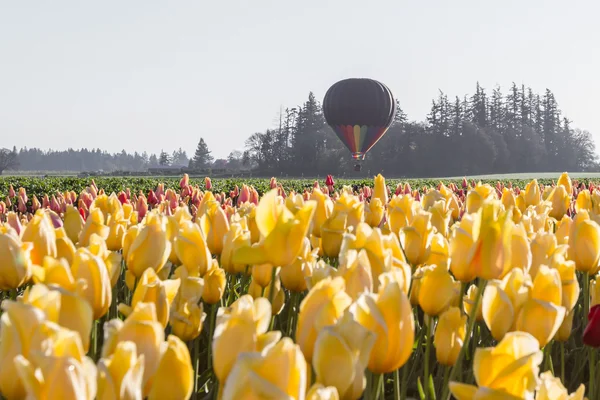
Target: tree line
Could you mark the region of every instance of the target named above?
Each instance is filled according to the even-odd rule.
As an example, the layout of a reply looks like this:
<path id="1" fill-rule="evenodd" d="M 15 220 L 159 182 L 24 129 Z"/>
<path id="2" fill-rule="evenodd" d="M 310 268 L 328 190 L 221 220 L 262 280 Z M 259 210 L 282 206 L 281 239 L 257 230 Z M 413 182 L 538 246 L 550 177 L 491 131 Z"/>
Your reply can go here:
<path id="1" fill-rule="evenodd" d="M 477 83 L 475 93 L 470 96 L 450 98 L 440 91 L 424 121 L 410 121 L 398 102 L 395 118 L 387 133 L 366 155 L 362 175 L 382 172 L 391 177 L 428 177 L 517 172 L 600 171 L 591 134 L 585 130 L 573 128 L 571 122 L 561 111 L 553 93 L 548 89 L 541 95 L 533 92 L 531 88 L 514 84 L 504 94 L 498 86 L 489 93 Z M 171 153 L 162 151 L 158 154 L 120 152 L 112 154 L 100 149 L 41 150 L 37 148 L 0 149 L 0 169 L 18 169 L 26 171 L 121 171 L 142 172 L 151 168 L 172 166 L 196 169 L 216 168 L 236 171 L 252 169 L 256 175 L 275 176 L 310 176 L 330 174 L 355 175 L 352 169 L 354 162 L 341 141 L 326 123 L 320 103 L 311 92 L 303 105 L 287 109 L 282 113 L 278 126 L 251 135 L 245 142 L 245 151 L 232 151 L 226 159 L 214 159 L 204 139 L 200 138 L 197 148 L 191 157 L 181 148 Z"/>
<path id="2" fill-rule="evenodd" d="M 433 102 L 425 121 L 409 121 L 399 103 L 394 121 L 387 133 L 367 154 L 362 174 L 382 171 L 388 176 L 427 177 L 519 172 L 600 171 L 595 152 L 595 144 L 589 131 L 573 128 L 571 122 L 561 111 L 553 93 L 548 88 L 541 96 L 530 88 L 514 84 L 505 95 L 498 86 L 489 94 L 477 83 L 475 93 L 470 96 L 450 98 L 442 91 Z M 326 123 L 319 103 L 311 92 L 307 101 L 300 106 L 285 110 L 278 127 L 251 135 L 246 141 L 246 155 L 253 167 L 264 174 L 313 175 L 349 173 L 354 163 L 349 152 Z"/>

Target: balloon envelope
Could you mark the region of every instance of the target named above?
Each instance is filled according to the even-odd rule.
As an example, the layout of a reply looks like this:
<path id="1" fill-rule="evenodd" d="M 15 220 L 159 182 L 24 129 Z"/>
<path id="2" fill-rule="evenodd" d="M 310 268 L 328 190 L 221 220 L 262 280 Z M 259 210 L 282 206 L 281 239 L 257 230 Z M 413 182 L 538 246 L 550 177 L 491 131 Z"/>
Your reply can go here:
<path id="1" fill-rule="evenodd" d="M 349 78 L 337 82 L 330 87 L 326 93 L 323 102 L 323 110 L 325 118 L 328 124 L 352 154 L 353 159 L 362 160 L 368 152 L 386 132 L 393 120 L 396 110 L 396 105 L 393 95 L 387 86 L 375 80 L 366 78 Z"/>

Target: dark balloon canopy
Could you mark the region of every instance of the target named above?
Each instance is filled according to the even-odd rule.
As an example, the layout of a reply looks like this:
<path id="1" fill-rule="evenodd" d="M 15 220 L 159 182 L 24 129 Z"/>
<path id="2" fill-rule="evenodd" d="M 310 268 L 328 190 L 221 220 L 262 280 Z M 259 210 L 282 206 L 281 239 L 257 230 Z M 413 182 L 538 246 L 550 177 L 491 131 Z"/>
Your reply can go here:
<path id="1" fill-rule="evenodd" d="M 363 160 L 366 154 L 384 135 L 394 119 L 396 108 L 396 102 L 389 88 L 382 83 L 372 79 L 364 78 L 350 78 L 336 82 L 326 92 L 323 102 L 323 110 L 326 121 L 349 150 L 355 160 Z"/>

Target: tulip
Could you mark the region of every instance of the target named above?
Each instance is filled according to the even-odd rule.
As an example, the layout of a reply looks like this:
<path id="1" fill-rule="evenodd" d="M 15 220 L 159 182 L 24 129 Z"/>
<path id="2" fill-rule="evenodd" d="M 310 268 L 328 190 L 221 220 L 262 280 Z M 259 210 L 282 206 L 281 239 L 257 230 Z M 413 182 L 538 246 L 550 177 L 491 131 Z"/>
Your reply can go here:
<path id="1" fill-rule="evenodd" d="M 284 338 L 276 344 L 259 353 L 253 352 L 241 354 L 225 383 L 222 400 L 270 398 L 302 399 L 306 390 L 307 376 L 307 364 L 298 346 L 290 338 Z M 280 373 L 272 374 L 273 370 L 280 371 Z"/>
<path id="2" fill-rule="evenodd" d="M 188 349 L 184 342 L 176 336 L 169 335 L 166 342 L 161 345 L 161 352 L 160 361 L 154 377 L 154 381 L 151 388 L 148 396 L 148 400 L 160 400 L 169 398 L 182 399 L 189 399 L 194 388 L 194 370 L 192 366 L 191 359 Z"/>
<path id="3" fill-rule="evenodd" d="M 339 395 L 336 388 L 332 386 L 326 387 L 321 384 L 317 383 L 312 386 L 306 393 L 306 400 L 340 400 Z"/>
<path id="4" fill-rule="evenodd" d="M 223 247 L 223 237 L 229 230 L 229 223 L 223 209 L 215 202 L 211 202 L 208 206 L 205 214 L 201 216 L 199 224 L 206 238 L 206 241 L 211 254 L 215 254 L 220 255 Z"/>
<path id="5" fill-rule="evenodd" d="M 207 315 L 203 311 L 203 304 L 200 302 L 204 288 L 204 280 L 201 278 L 189 276 L 186 267 L 179 267 L 175 272 L 175 277 L 181 279 L 179 290 L 171 306 L 170 314 L 170 323 L 173 333 L 185 341 L 190 341 L 196 338 L 201 332 L 203 323 Z"/>
<path id="6" fill-rule="evenodd" d="M 567 244 L 569 241 L 569 236 L 571 233 L 571 229 L 573 224 L 573 220 L 566 215 L 560 220 L 556 224 L 555 234 L 557 242 L 557 245 Z"/>
<path id="7" fill-rule="evenodd" d="M 414 266 L 420 265 L 428 259 L 430 250 L 430 245 L 433 235 L 433 227 L 431 223 L 431 213 L 421 210 L 419 210 L 414 216 L 410 226 L 402 228 L 399 234 L 399 238 L 405 253 L 408 262 Z"/>
<path id="8" fill-rule="evenodd" d="M 150 303 L 154 304 L 157 319 L 165 329 L 169 320 L 169 310 L 179 289 L 181 282 L 180 278 L 162 281 L 153 269 L 146 269 L 143 274 L 135 289 L 131 302 L 131 307 L 124 304 L 119 304 L 119 311 L 126 316 L 130 315 L 135 310 L 137 303 Z"/>
<path id="9" fill-rule="evenodd" d="M 204 289 L 202 295 L 203 300 L 208 304 L 215 304 L 221 300 L 225 289 L 226 279 L 225 271 L 218 266 L 218 262 L 216 260 L 212 260 L 211 266 L 203 276 L 204 282 Z"/>
<path id="10" fill-rule="evenodd" d="M 510 332 L 495 347 L 485 348 L 476 348 L 474 358 L 473 367 L 475 379 L 477 386 L 454 382 L 449 382 L 449 387 L 454 397 L 459 400 L 480 398 L 515 399 L 533 398 L 534 392 L 538 384 L 539 365 L 543 358 L 543 354 L 540 350 L 538 341 L 530 334 L 523 332 Z"/>
<path id="11" fill-rule="evenodd" d="M 64 218 L 64 228 L 69 238 L 73 243 L 77 243 L 80 234 L 84 226 L 84 222 L 81 216 L 76 208 L 71 205 L 70 204 L 67 208 Z"/>
<path id="12" fill-rule="evenodd" d="M 24 230 L 21 239 L 24 242 L 31 242 L 33 246 L 30 254 L 31 262 L 40 266 L 45 256 L 56 257 L 57 252 L 56 245 L 56 237 L 54 228 L 48 214 L 40 210 L 35 213 L 35 214 L 31 221 L 27 225 Z"/>
<path id="13" fill-rule="evenodd" d="M 574 219 L 571 227 L 568 241 L 569 245 L 570 258 L 575 262 L 578 270 L 592 275 L 596 273 L 600 267 L 600 226 L 595 222 L 589 219 L 589 214 L 582 210 Z"/>
<path id="14" fill-rule="evenodd" d="M 467 292 L 463 297 L 463 306 L 466 314 L 471 315 L 473 305 L 475 304 L 475 300 L 477 296 L 479 290 L 476 285 L 471 285 L 467 291 Z M 476 311 L 475 320 L 479 322 L 484 320 L 483 315 L 482 302 L 479 302 L 478 310 Z"/>
<path id="15" fill-rule="evenodd" d="M 104 400 L 119 399 L 131 399 L 142 400 L 142 381 L 144 370 L 144 355 L 137 355 L 136 344 L 130 341 L 126 341 L 117 343 L 114 353 L 106 358 L 101 358 L 98 363 L 98 399 Z"/>
<path id="16" fill-rule="evenodd" d="M 530 206 L 534 206 L 538 205 L 541 199 L 540 191 L 537 179 L 534 179 L 526 185 L 524 195 L 525 205 L 526 207 Z"/>
<path id="17" fill-rule="evenodd" d="M 568 311 L 565 316 L 563 321 L 554 338 L 556 340 L 560 342 L 567 342 L 569 339 L 572 331 L 574 312 L 572 311 Z"/>
<path id="18" fill-rule="evenodd" d="M 550 258 L 558 246 L 556 237 L 553 233 L 547 232 L 537 232 L 534 236 L 530 244 L 530 248 L 532 257 L 531 266 L 529 272 L 534 279 L 541 265 L 549 265 Z"/>
<path id="19" fill-rule="evenodd" d="M 367 204 L 364 211 L 365 213 L 365 221 L 369 226 L 376 227 L 380 226 L 383 219 L 385 210 L 383 205 L 379 199 L 380 198 L 373 198 L 370 203 Z"/>
<path id="20" fill-rule="evenodd" d="M 126 262 L 128 270 L 136 277 L 140 278 L 146 269 L 151 268 L 158 272 L 163 268 L 171 252 L 171 244 L 167 236 L 167 219 L 159 214 L 153 211 L 146 216 L 145 222 L 127 249 Z M 128 240 L 127 235 L 124 239 L 124 254 L 125 252 L 125 246 Z"/>
<path id="21" fill-rule="evenodd" d="M 447 309 L 455 295 L 455 280 L 445 267 L 436 265 L 423 267 L 421 270 L 419 293 L 418 297 L 419 305 L 426 314 L 430 316 L 437 316 Z"/>
<path id="22" fill-rule="evenodd" d="M 311 276 L 317 261 L 317 251 L 311 251 L 310 240 L 305 237 L 302 249 L 297 259 L 292 264 L 282 267 L 280 273 L 281 282 L 285 288 L 293 292 L 299 293 L 304 291 L 307 289 L 306 278 Z"/>
<path id="23" fill-rule="evenodd" d="M 347 225 L 356 228 L 359 223 L 364 222 L 364 203 L 357 197 L 351 194 L 351 190 L 349 191 L 344 191 L 334 204 L 333 214 L 337 213 L 342 212 L 346 213 L 348 217 L 347 221 Z"/>
<path id="24" fill-rule="evenodd" d="M 87 248 L 80 248 L 75 254 L 71 269 L 75 280 L 82 279 L 86 281 L 86 286 L 82 294 L 92 307 L 95 320 L 105 315 L 112 301 L 112 296 L 111 283 L 105 263 L 102 259 L 94 255 Z"/>
<path id="25" fill-rule="evenodd" d="M 315 342 L 319 331 L 325 326 L 334 324 L 343 314 L 346 308 L 350 305 L 352 301 L 349 295 L 345 291 L 345 283 L 344 279 L 340 277 L 334 278 L 327 278 L 321 281 L 314 286 L 300 304 L 296 334 L 296 343 L 298 343 L 307 361 L 312 362 L 314 347 Z"/>
<path id="26" fill-rule="evenodd" d="M 281 287 L 281 281 L 277 275 L 273 285 L 269 285 L 264 288 L 256 284 L 254 280 L 249 284 L 248 293 L 255 299 L 261 297 L 272 300 L 272 315 L 278 315 L 283 309 L 285 301 L 285 294 Z M 273 295 L 271 295 L 271 288 L 273 288 Z"/>
<path id="27" fill-rule="evenodd" d="M 59 228 L 55 230 L 56 240 L 57 254 L 56 258 L 64 258 L 67 260 L 68 264 L 72 264 L 76 252 L 76 248 L 72 241 L 68 238 L 64 228 Z"/>
<path id="28" fill-rule="evenodd" d="M 589 190 L 582 190 L 577 196 L 575 204 L 575 209 L 577 213 L 583 210 L 590 211 L 593 209 L 593 205 L 592 198 L 591 194 Z"/>
<path id="29" fill-rule="evenodd" d="M 365 389 L 366 379 L 364 373 L 368 363 L 370 354 L 376 339 L 376 334 L 355 321 L 352 314 L 346 311 L 335 325 L 324 327 L 319 333 L 315 345 L 312 363 L 316 374 L 316 382 L 328 386 L 334 386 L 342 399 L 358 399 Z"/>
<path id="30" fill-rule="evenodd" d="M 329 197 L 322 192 L 319 188 L 314 188 L 310 196 L 310 200 L 316 201 L 316 205 L 314 217 L 314 223 L 312 227 L 312 234 L 317 237 L 321 237 L 321 228 L 325 223 L 326 220 L 330 217 L 333 207 L 333 203 Z"/>
<path id="31" fill-rule="evenodd" d="M 163 327 L 156 317 L 156 307 L 154 303 L 145 303 L 141 302 L 137 303 L 131 314 L 123 321 L 119 319 L 113 319 L 106 323 L 104 328 L 105 338 L 104 344 L 102 350 L 102 358 L 107 358 L 116 352 L 116 348 L 118 343 L 129 341 L 135 343 L 137 355 L 144 357 L 144 368 L 142 382 L 142 394 L 144 397 L 148 395 L 154 377 L 159 365 L 161 353 L 161 345 L 164 341 L 165 332 Z"/>
<path id="32" fill-rule="evenodd" d="M 532 254 L 528 237 L 523 225 L 515 225 L 512 232 L 511 239 L 511 251 L 510 249 L 511 257 L 510 264 L 505 266 L 505 269 L 500 277 L 501 278 L 505 276 L 509 272 L 506 268 L 519 268 L 525 271 L 529 271 L 532 261 Z"/>
<path id="33" fill-rule="evenodd" d="M 346 231 L 348 217 L 346 213 L 333 213 L 324 223 L 320 228 L 321 240 L 324 254 L 329 257 L 338 257 L 341 247 L 344 232 Z"/>
<path id="34" fill-rule="evenodd" d="M 425 264 L 428 265 L 438 265 L 442 266 L 447 269 L 449 268 L 450 259 L 449 256 L 449 244 L 447 239 L 439 233 L 435 233 L 432 237 L 429 256 Z"/>
<path id="35" fill-rule="evenodd" d="M 349 250 L 344 258 L 344 262 L 341 263 L 337 271 L 337 276 L 344 277 L 346 292 L 353 300 L 357 300 L 361 293 L 366 292 L 372 292 L 373 288 L 373 280 L 370 263 L 366 252 L 363 248 L 359 253 L 355 250 Z"/>
<path id="36" fill-rule="evenodd" d="M 594 305 L 590 310 L 588 314 L 588 321 L 583 334 L 583 343 L 588 346 L 596 348 L 600 347 L 600 305 Z"/>
<path id="37" fill-rule="evenodd" d="M 243 295 L 228 308 L 218 308 L 212 344 L 212 353 L 213 369 L 220 383 L 224 384 L 241 353 L 260 351 L 263 349 L 259 345 L 266 346 L 278 341 L 281 335 L 279 332 L 271 332 L 267 333 L 271 319 L 271 306 L 267 299 L 259 298 L 255 300 L 249 295 Z"/>
<path id="38" fill-rule="evenodd" d="M 242 248 L 235 252 L 233 258 L 233 263 L 262 264 L 268 263 L 275 266 L 282 266 L 291 264 L 301 251 L 304 237 L 306 237 L 317 203 L 313 201 L 306 202 L 303 208 L 294 215 L 278 200 L 279 197 L 276 190 L 271 190 L 261 199 L 256 211 L 256 221 L 262 236 L 261 240 L 257 245 Z"/>
<path id="39" fill-rule="evenodd" d="M 13 228 L 17 235 L 21 238 L 23 231 L 23 227 L 20 220 L 18 219 L 18 215 L 14 212 L 9 212 L 7 215 L 6 219 L 7 219 L 6 225 L 11 227 L 12 228 Z"/>
<path id="40" fill-rule="evenodd" d="M 244 273 L 247 266 L 246 264 L 234 264 L 232 261 L 233 254 L 239 249 L 243 247 L 249 247 L 251 244 L 251 239 L 250 232 L 243 229 L 240 223 L 235 222 L 230 225 L 230 230 L 224 235 L 223 242 L 223 247 L 220 258 L 221 267 L 228 273 L 231 274 Z"/>
<path id="41" fill-rule="evenodd" d="M 314 267 L 311 276 L 304 279 L 306 280 L 307 288 L 309 291 L 321 281 L 329 277 L 333 277 L 336 273 L 336 269 L 331 266 L 327 264 L 322 260 L 319 260 Z"/>
<path id="42" fill-rule="evenodd" d="M 388 203 L 388 191 L 385 182 L 385 178 L 379 173 L 374 179 L 374 191 L 371 199 L 379 199 L 384 206 Z"/>
<path id="43" fill-rule="evenodd" d="M 559 185 L 552 190 L 547 200 L 552 203 L 552 208 L 549 215 L 553 218 L 557 219 L 561 219 L 567 212 L 570 205 L 570 192 L 567 192 L 565 186 Z"/>
<path id="44" fill-rule="evenodd" d="M 13 234 L 9 233 L 0 233 L 0 290 L 6 291 L 16 289 L 20 287 L 29 281 L 32 275 L 31 253 L 34 247 L 33 243 L 22 243 L 14 231 Z"/>
<path id="45" fill-rule="evenodd" d="M 390 225 L 390 230 L 397 235 L 401 229 L 410 225 L 417 210 L 421 208 L 421 204 L 410 195 L 402 195 L 400 196 L 394 196 L 388 205 L 387 218 L 386 218 Z"/>
<path id="46" fill-rule="evenodd" d="M 104 224 L 105 222 L 105 216 L 100 208 L 94 208 L 90 210 L 89 218 L 88 217 L 84 226 L 80 233 L 78 238 L 78 242 L 79 246 L 88 246 L 89 238 L 92 234 L 96 234 L 106 240 L 110 232 L 110 228 Z"/>
<path id="47" fill-rule="evenodd" d="M 443 365 L 450 366 L 454 365 L 465 340 L 467 316 L 461 314 L 460 308 L 452 307 L 442 313 L 436 327 L 434 337 L 434 345 L 436 349 L 436 357 L 438 362 Z"/>
<path id="48" fill-rule="evenodd" d="M 191 276 L 201 276 L 205 274 L 211 263 L 212 257 L 201 229 L 200 226 L 190 221 L 184 221 L 179 226 L 179 231 L 174 241 L 174 246 L 177 257 L 188 271 Z"/>
<path id="49" fill-rule="evenodd" d="M 467 213 L 471 214 L 477 212 L 481 207 L 485 201 L 489 199 L 496 199 L 496 193 L 494 189 L 488 184 L 484 184 L 478 183 L 472 190 L 468 192 L 465 204 Z"/>
<path id="50" fill-rule="evenodd" d="M 376 374 L 389 373 L 399 368 L 406 363 L 412 351 L 412 345 L 414 341 L 414 318 L 409 299 L 402 289 L 400 284 L 391 273 L 384 273 L 379 278 L 380 282 L 378 294 L 363 293 L 355 303 L 350 306 L 350 311 L 354 316 L 357 322 L 366 328 L 376 333 L 377 339 L 371 352 L 368 365 L 369 370 Z"/>
<path id="51" fill-rule="evenodd" d="M 557 186 L 563 186 L 568 194 L 570 196 L 573 192 L 573 187 L 572 182 L 567 172 L 563 172 L 559 178 L 557 182 Z"/>
<path id="52" fill-rule="evenodd" d="M 449 243 L 450 269 L 456 279 L 462 282 L 471 282 L 476 276 L 476 271 L 473 267 L 472 262 L 475 255 L 475 241 L 472 234 L 474 221 L 474 217 L 467 213 L 453 228 Z"/>
<path id="53" fill-rule="evenodd" d="M 95 233 L 90 236 L 88 248 L 92 254 L 101 258 L 104 262 L 106 266 L 111 284 L 113 288 L 117 283 L 121 273 L 121 268 L 122 258 L 121 254 L 115 251 L 109 251 L 105 241 Z M 58 246 L 58 239 L 57 244 Z"/>
<path id="54" fill-rule="evenodd" d="M 477 224 L 478 234 L 474 235 L 475 245 L 475 255 L 472 261 L 476 276 L 486 280 L 500 278 L 509 268 L 511 257 L 511 248 L 513 224 L 511 220 L 511 211 L 502 211 L 500 208 L 501 203 L 497 201 L 486 202 L 482 205 L 474 223 Z"/>
<path id="55" fill-rule="evenodd" d="M 540 374 L 541 382 L 536 394 L 536 400 L 551 400 L 555 399 L 576 400 L 584 400 L 585 388 L 585 384 L 580 384 L 577 390 L 570 395 L 569 395 L 568 391 L 564 386 L 560 379 L 553 376 L 551 371 L 547 371 Z"/>

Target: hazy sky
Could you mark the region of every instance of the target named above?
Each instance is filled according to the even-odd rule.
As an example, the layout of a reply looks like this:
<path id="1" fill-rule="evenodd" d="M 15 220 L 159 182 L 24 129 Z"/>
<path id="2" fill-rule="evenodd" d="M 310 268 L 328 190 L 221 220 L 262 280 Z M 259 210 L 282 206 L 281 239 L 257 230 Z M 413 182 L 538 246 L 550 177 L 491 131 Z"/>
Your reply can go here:
<path id="1" fill-rule="evenodd" d="M 591 130 L 600 149 L 600 62 L 598 17 L 600 6 L 596 1 L 534 0 L 427 0 L 252 0 L 211 1 L 207 0 L 102 0 L 40 1 L 0 0 L 0 147 L 99 148 L 114 152 L 122 149 L 155 152 L 182 147 L 192 154 L 201 135 L 217 157 L 225 157 L 233 148 L 243 149 L 244 140 L 252 133 L 274 126 L 281 105 L 291 107 L 303 103 L 311 89 L 320 101 L 331 84 L 346 77 L 370 77 L 386 82 L 411 119 L 423 120 L 439 88 L 451 96 L 473 93 L 477 79 L 489 92 L 497 83 L 506 90 L 512 81 L 526 84 L 541 94 L 547 87 L 554 91 L 560 106 L 575 126 Z"/>

